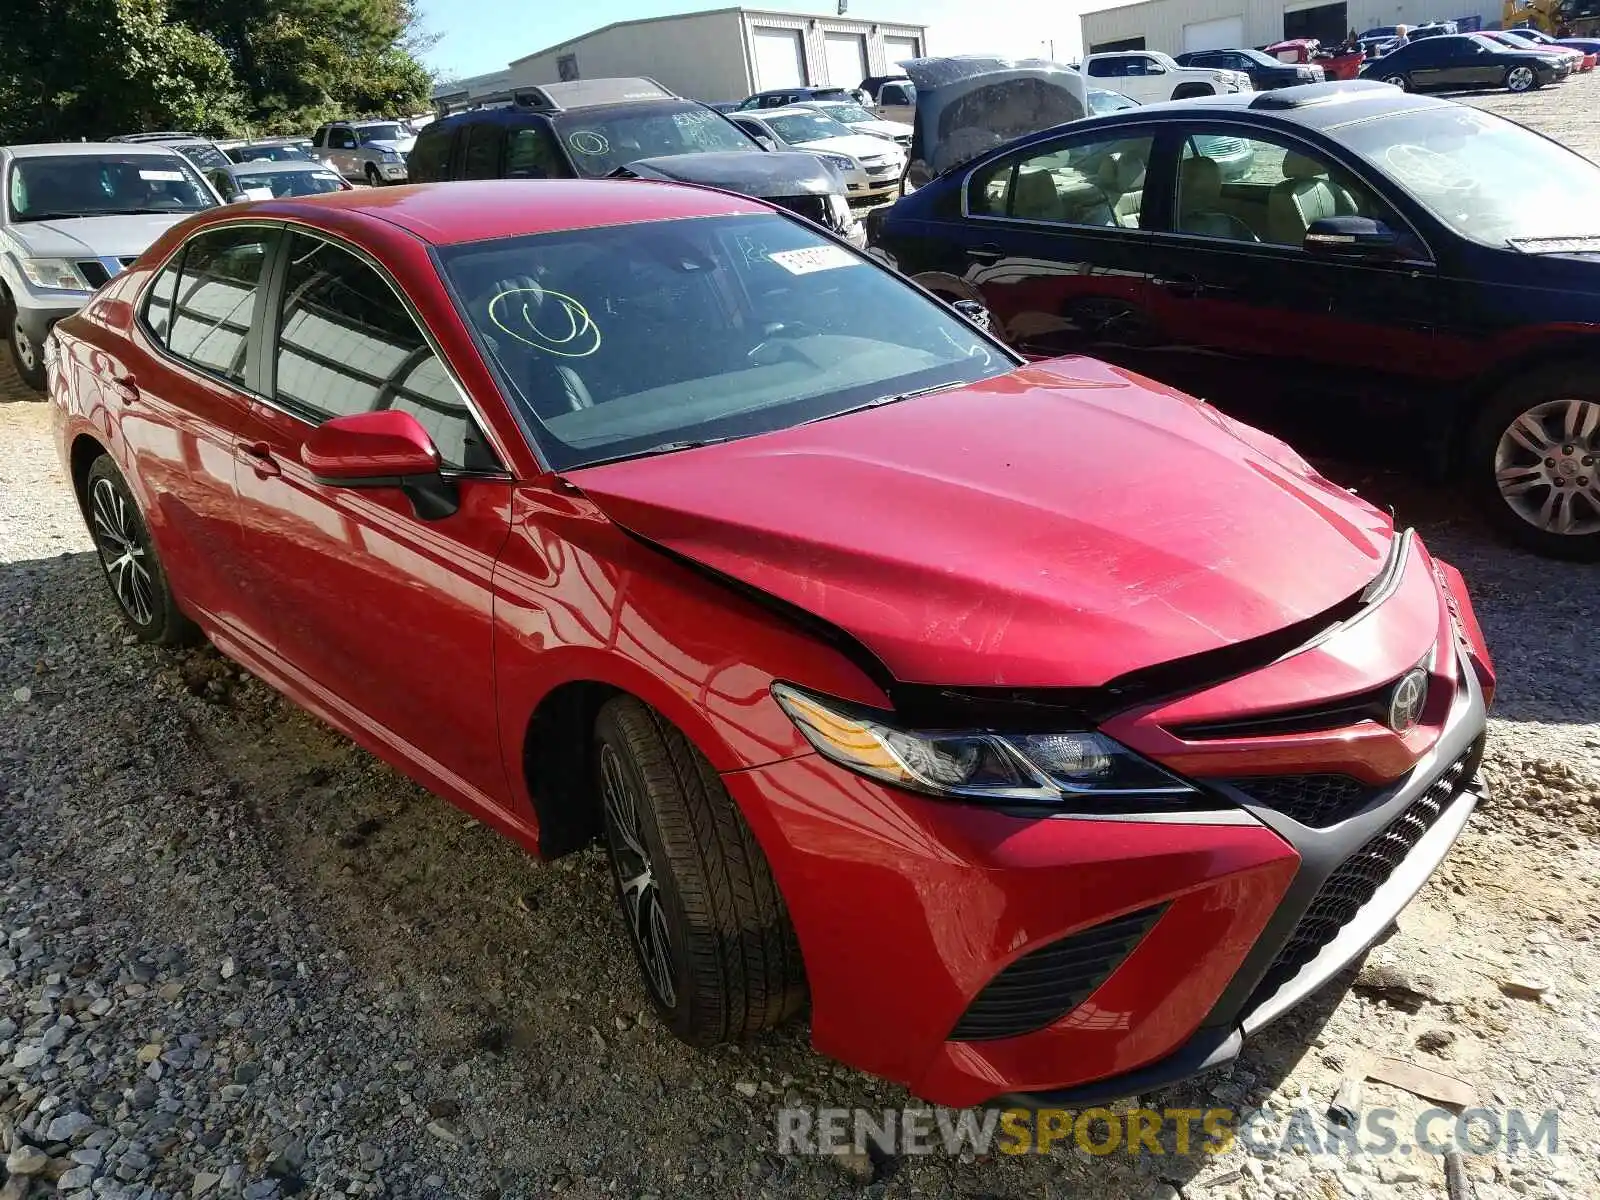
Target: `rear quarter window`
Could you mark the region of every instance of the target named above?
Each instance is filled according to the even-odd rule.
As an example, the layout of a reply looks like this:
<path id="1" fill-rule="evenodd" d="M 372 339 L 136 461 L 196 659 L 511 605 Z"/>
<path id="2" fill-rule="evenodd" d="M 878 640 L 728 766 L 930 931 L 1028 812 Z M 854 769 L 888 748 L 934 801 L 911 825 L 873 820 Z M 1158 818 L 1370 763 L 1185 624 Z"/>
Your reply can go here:
<path id="1" fill-rule="evenodd" d="M 416 182 L 442 181 L 447 177 L 448 163 L 453 129 L 429 125 L 418 135 L 408 160 L 408 174 L 411 181 Z"/>

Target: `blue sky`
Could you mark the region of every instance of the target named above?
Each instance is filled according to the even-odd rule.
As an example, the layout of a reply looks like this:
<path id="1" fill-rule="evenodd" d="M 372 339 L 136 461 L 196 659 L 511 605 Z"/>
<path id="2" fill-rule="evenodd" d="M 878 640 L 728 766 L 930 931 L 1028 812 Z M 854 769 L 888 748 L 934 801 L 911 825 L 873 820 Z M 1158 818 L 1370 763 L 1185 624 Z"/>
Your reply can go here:
<path id="1" fill-rule="evenodd" d="M 425 58 L 428 66 L 446 75 L 470 75 L 501 69 L 508 61 L 612 22 L 679 11 L 728 7 L 738 0 L 680 0 L 670 5 L 639 0 L 593 0 L 573 6 L 530 4 L 525 0 L 422 0 L 424 29 L 441 37 Z M 1056 58 L 1065 60 L 1079 55 L 1079 4 L 1071 0 L 849 0 L 849 16 L 872 20 L 913 22 L 928 25 L 929 50 L 935 54 L 992 52 L 1010 55 L 1046 54 L 1052 39 Z M 746 6 L 820 15 L 834 11 L 834 0 L 746 0 Z"/>

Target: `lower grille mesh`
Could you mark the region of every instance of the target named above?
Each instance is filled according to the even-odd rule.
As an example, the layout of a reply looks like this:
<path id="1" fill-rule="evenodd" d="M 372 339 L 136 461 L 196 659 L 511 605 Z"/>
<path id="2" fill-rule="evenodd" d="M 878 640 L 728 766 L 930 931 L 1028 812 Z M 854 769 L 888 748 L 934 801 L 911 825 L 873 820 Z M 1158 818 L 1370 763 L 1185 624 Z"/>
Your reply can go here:
<path id="1" fill-rule="evenodd" d="M 1332 825 L 1361 810 L 1376 797 L 1383 788 L 1366 785 L 1349 776 L 1338 774 L 1315 774 L 1310 775 L 1239 778 L 1227 782 L 1263 805 L 1273 809 L 1308 827 L 1323 828 Z"/>
<path id="2" fill-rule="evenodd" d="M 1166 906 L 1160 905 L 1119 917 L 1048 944 L 1020 958 L 998 973 L 973 1001 L 950 1035 L 950 1041 L 977 1041 L 1013 1037 L 1043 1029 L 1075 1009 L 1097 989 L 1145 935 Z"/>
<path id="3" fill-rule="evenodd" d="M 1330 874 L 1258 986 L 1252 1004 L 1267 999 L 1331 942 L 1371 899 L 1455 799 L 1466 789 L 1477 769 L 1484 747 L 1481 739 L 1447 769 L 1391 823 L 1372 837 Z"/>

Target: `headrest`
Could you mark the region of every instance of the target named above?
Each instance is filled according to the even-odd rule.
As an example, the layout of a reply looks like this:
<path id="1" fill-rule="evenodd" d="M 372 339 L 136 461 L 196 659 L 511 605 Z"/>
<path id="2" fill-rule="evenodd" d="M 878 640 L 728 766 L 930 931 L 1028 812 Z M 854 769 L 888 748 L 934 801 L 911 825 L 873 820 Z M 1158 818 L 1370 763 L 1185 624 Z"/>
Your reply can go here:
<path id="1" fill-rule="evenodd" d="M 1221 194 L 1222 181 L 1221 170 L 1215 160 L 1201 156 L 1181 160 L 1180 181 L 1184 207 L 1192 210 L 1215 201 Z"/>
<path id="2" fill-rule="evenodd" d="M 1288 151 L 1283 159 L 1282 170 L 1286 178 L 1297 179 L 1311 179 L 1324 177 L 1327 172 L 1326 166 L 1318 160 L 1294 151 Z"/>

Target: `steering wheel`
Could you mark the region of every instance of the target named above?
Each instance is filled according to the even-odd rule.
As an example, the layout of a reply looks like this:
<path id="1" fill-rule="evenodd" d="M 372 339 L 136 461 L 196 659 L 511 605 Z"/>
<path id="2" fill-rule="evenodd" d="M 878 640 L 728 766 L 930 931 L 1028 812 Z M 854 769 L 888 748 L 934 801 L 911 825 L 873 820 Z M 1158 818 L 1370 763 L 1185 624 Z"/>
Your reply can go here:
<path id="1" fill-rule="evenodd" d="M 1390 146 L 1384 152 L 1385 162 L 1402 183 L 1418 191 L 1437 196 L 1461 196 L 1477 191 L 1478 185 L 1476 181 L 1462 172 L 1449 157 L 1422 146 L 1401 143 Z"/>

